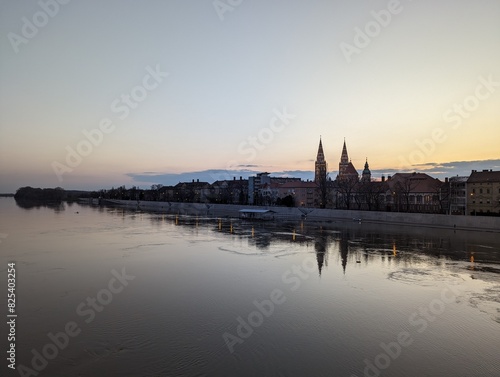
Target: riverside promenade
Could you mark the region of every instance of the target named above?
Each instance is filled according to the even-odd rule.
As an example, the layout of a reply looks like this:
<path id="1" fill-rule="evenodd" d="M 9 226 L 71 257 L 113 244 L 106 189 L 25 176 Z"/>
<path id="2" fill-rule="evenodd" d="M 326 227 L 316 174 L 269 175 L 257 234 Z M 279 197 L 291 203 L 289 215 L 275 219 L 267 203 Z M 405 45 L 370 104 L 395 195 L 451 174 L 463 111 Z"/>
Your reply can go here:
<path id="1" fill-rule="evenodd" d="M 219 204 L 165 202 L 126 200 L 116 200 L 104 199 L 103 204 L 117 205 L 140 210 L 179 214 L 216 217 L 231 217 L 238 218 L 240 209 L 269 209 L 275 212 L 275 220 L 299 220 L 304 219 L 310 221 L 328 222 L 333 221 L 344 221 L 370 223 L 383 223 L 387 224 L 450 229 L 492 232 L 500 232 L 500 217 L 472 216 L 465 216 L 434 214 L 370 211 L 325 209 L 297 207 L 254 206 Z"/>

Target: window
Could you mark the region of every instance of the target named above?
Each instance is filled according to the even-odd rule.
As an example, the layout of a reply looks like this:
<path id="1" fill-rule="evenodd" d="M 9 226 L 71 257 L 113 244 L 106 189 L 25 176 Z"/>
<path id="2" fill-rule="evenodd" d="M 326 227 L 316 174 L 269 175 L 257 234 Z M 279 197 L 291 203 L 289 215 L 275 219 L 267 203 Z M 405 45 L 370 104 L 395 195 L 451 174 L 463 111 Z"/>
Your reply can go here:
<path id="1" fill-rule="evenodd" d="M 473 194 L 475 194 L 475 188 L 473 188 L 472 191 Z"/>
<path id="2" fill-rule="evenodd" d="M 490 189 L 488 187 L 487 192 L 487 194 L 490 194 Z"/>
<path id="3" fill-rule="evenodd" d="M 483 193 L 483 189 L 481 187 L 479 193 L 482 194 Z"/>

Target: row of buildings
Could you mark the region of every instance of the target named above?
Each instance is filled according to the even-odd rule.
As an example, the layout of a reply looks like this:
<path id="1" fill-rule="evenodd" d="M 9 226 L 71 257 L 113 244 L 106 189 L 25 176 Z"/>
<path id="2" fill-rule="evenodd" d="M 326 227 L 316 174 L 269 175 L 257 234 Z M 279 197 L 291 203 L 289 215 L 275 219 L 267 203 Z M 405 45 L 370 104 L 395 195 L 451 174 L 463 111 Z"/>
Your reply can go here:
<path id="1" fill-rule="evenodd" d="M 485 170 L 481 171 L 473 170 L 470 176 L 458 176 L 442 181 L 423 173 L 398 173 L 373 180 L 367 159 L 360 175 L 349 158 L 345 141 L 342 149 L 337 178 L 333 179 L 328 175 L 328 167 L 320 138 L 315 164 L 315 173 L 314 180 L 303 181 L 299 178 L 285 177 L 273 177 L 268 172 L 259 173 L 247 179 L 241 177 L 228 180 L 219 180 L 211 183 L 194 180 L 190 182 L 181 182 L 174 186 L 155 185 L 149 190 L 119 188 L 100 193 L 104 196 L 112 198 L 188 202 L 197 202 L 250 205 L 279 205 L 288 206 L 387 211 L 434 213 L 461 215 L 493 215 L 500 216 L 500 171 Z"/>

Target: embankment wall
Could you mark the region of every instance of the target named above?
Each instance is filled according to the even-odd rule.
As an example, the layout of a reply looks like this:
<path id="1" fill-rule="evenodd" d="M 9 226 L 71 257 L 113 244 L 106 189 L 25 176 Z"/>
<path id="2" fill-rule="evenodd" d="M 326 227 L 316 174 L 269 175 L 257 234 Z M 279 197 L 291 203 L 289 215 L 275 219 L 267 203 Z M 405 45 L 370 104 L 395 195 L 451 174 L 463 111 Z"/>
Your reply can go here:
<path id="1" fill-rule="evenodd" d="M 265 207 L 238 205 L 192 203 L 164 202 L 117 200 L 107 200 L 103 202 L 118 205 L 144 210 L 205 216 L 239 217 L 239 209 L 269 209 L 275 212 L 274 219 L 298 220 L 302 218 L 312 221 L 326 221 L 337 220 L 358 221 L 374 223 L 383 223 L 412 226 L 419 226 L 441 228 L 496 232 L 500 232 L 500 217 L 470 216 L 443 215 L 437 214 L 405 213 L 368 211 L 345 210 L 310 208 L 284 207 Z"/>

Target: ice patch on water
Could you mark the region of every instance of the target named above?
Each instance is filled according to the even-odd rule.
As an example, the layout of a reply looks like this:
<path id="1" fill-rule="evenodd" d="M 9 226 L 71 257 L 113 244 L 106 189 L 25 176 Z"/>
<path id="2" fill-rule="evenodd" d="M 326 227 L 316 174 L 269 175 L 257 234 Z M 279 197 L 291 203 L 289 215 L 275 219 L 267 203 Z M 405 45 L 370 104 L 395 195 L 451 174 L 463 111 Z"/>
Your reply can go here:
<path id="1" fill-rule="evenodd" d="M 459 275 L 437 270 L 435 268 L 431 269 L 417 268 L 404 268 L 399 270 L 391 272 L 387 275 L 389 280 L 397 281 L 402 283 L 423 286 L 435 286 L 437 282 L 444 282 L 450 284 L 457 284 L 463 282 L 463 280 Z"/>
<path id="2" fill-rule="evenodd" d="M 491 249 L 495 249 L 493 248 L 495 247 L 491 246 L 476 244 L 470 244 L 469 246 L 473 247 L 477 247 Z"/>
<path id="3" fill-rule="evenodd" d="M 286 249 L 280 248 L 274 248 L 258 249 L 251 247 L 238 247 L 238 249 L 231 249 L 223 246 L 219 246 L 219 250 L 230 253 L 234 254 L 250 256 L 273 256 L 277 258 L 290 255 L 296 254 L 298 252 L 295 250 Z"/>
<path id="4" fill-rule="evenodd" d="M 434 287 L 438 284 L 457 285 L 462 293 L 457 299 L 457 302 L 463 302 L 484 313 L 491 317 L 495 322 L 500 323 L 500 284 L 498 284 L 498 279 L 499 269 L 491 266 L 477 266 L 471 271 L 468 263 L 454 262 L 446 264 L 449 269 L 443 270 L 437 270 L 434 268 L 404 268 L 388 273 L 388 279 L 402 283 L 427 287 Z"/>
<path id="5" fill-rule="evenodd" d="M 219 246 L 219 250 L 235 254 L 244 255 L 261 255 L 265 253 L 259 252 L 255 252 L 256 250 L 254 249 L 242 248 L 238 250 L 235 250 Z"/>
<path id="6" fill-rule="evenodd" d="M 156 246 L 160 246 L 169 245 L 172 243 L 168 243 L 157 243 L 141 244 L 129 247 L 126 247 L 122 249 L 124 250 L 134 250 L 147 247 Z"/>
<path id="7" fill-rule="evenodd" d="M 500 285 L 494 285 L 485 289 L 481 292 L 470 292 L 469 302 L 471 306 L 490 316 L 494 320 L 498 323 L 500 323 Z"/>

